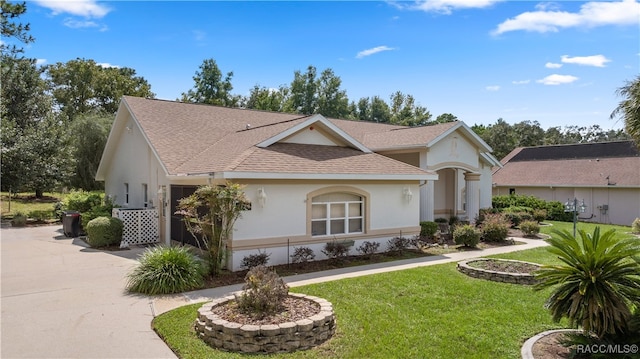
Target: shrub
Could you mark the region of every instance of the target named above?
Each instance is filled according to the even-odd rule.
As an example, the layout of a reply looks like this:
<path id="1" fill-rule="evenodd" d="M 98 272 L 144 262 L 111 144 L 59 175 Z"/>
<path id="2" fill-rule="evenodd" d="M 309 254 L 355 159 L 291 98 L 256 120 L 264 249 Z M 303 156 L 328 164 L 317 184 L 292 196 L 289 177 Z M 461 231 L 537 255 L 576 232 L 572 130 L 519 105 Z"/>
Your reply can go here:
<path id="1" fill-rule="evenodd" d="M 399 237 L 395 237 L 389 240 L 387 244 L 387 251 L 392 254 L 400 254 L 409 247 L 410 243 L 410 239 L 400 236 Z"/>
<path id="2" fill-rule="evenodd" d="M 311 261 L 315 259 L 315 254 L 313 250 L 311 248 L 307 247 L 295 247 L 294 250 L 294 254 L 290 256 L 292 258 L 292 262 L 295 263 L 305 263 Z"/>
<path id="3" fill-rule="evenodd" d="M 429 243 L 429 240 L 425 237 L 419 236 L 421 235 L 417 235 L 412 237 L 409 241 L 409 245 L 417 249 L 417 250 L 421 250 L 425 245 Z M 430 237 L 433 238 L 435 237 Z"/>
<path id="4" fill-rule="evenodd" d="M 485 218 L 487 214 L 491 214 L 498 213 L 500 212 L 496 209 L 492 208 L 481 208 L 478 214 L 475 219 L 475 223 L 476 227 L 480 227 L 484 221 Z"/>
<path id="5" fill-rule="evenodd" d="M 481 232 L 472 225 L 460 225 L 455 228 L 453 232 L 453 236 L 455 243 L 459 245 L 462 244 L 468 247 L 476 247 L 480 240 Z"/>
<path id="6" fill-rule="evenodd" d="M 460 221 L 458 216 L 451 216 L 448 222 L 451 227 L 456 226 Z"/>
<path id="7" fill-rule="evenodd" d="M 203 286 L 205 269 L 201 261 L 185 247 L 154 247 L 145 251 L 140 258 L 139 263 L 128 276 L 127 287 L 128 291 L 150 295 L 175 293 L 182 292 L 199 288 Z"/>
<path id="8" fill-rule="evenodd" d="M 522 222 L 519 227 L 525 236 L 534 236 L 538 234 L 540 230 L 540 227 L 537 221 L 532 221 L 528 220 Z"/>
<path id="9" fill-rule="evenodd" d="M 92 208 L 101 206 L 103 202 L 104 194 L 105 193 L 97 192 L 75 191 L 71 191 L 65 198 L 63 202 L 63 208 L 66 210 L 73 210 L 82 213 L 90 211 Z"/>
<path id="10" fill-rule="evenodd" d="M 257 318 L 263 318 L 266 316 L 277 313 L 281 309 L 283 300 L 287 297 L 289 288 L 277 274 L 276 272 L 262 265 L 252 268 L 246 275 L 242 293 L 236 296 L 236 300 L 238 304 L 238 309 L 242 312 Z"/>
<path id="11" fill-rule="evenodd" d="M 533 211 L 533 219 L 539 223 L 543 222 L 547 217 L 547 211 L 544 209 L 537 209 Z"/>
<path id="12" fill-rule="evenodd" d="M 511 206 L 502 210 L 502 212 L 522 213 L 532 213 L 533 211 L 533 209 L 529 207 L 523 206 Z"/>
<path id="13" fill-rule="evenodd" d="M 440 217 L 441 218 L 436 218 L 434 221 L 434 222 L 439 223 L 448 223 L 449 221 L 448 219 Z"/>
<path id="14" fill-rule="evenodd" d="M 347 256 L 349 252 L 349 245 L 345 241 L 338 242 L 340 241 L 333 240 L 332 242 L 326 243 L 322 252 L 324 254 L 331 260 L 339 260 Z"/>
<path id="15" fill-rule="evenodd" d="M 244 269 L 250 269 L 257 266 L 261 265 L 266 266 L 269 260 L 271 253 L 261 252 L 257 254 L 251 254 L 244 257 L 241 262 L 241 267 Z"/>
<path id="16" fill-rule="evenodd" d="M 632 232 L 636 234 L 640 234 L 640 218 L 636 218 L 633 222 L 631 228 L 632 226 Z"/>
<path id="17" fill-rule="evenodd" d="M 13 217 L 11 221 L 12 226 L 17 227 L 22 227 L 26 226 L 27 221 L 27 217 L 24 213 L 20 212 L 16 212 Z"/>
<path id="18" fill-rule="evenodd" d="M 520 213 L 510 212 L 503 212 L 502 214 L 508 221 L 510 225 L 510 228 L 518 227 L 520 223 L 522 220 L 521 214 Z"/>
<path id="19" fill-rule="evenodd" d="M 53 218 L 54 213 L 52 212 L 54 211 L 40 210 L 33 210 L 28 213 L 28 217 L 40 222 L 44 222 L 49 219 Z"/>
<path id="20" fill-rule="evenodd" d="M 498 209 L 503 209 L 514 206 L 519 207 L 527 207 L 531 209 L 542 209 L 546 208 L 547 202 L 534 196 L 518 195 L 502 195 L 492 197 L 492 207 Z"/>
<path id="21" fill-rule="evenodd" d="M 547 202 L 547 206 L 546 208 L 548 216 L 547 217 L 549 220 L 556 221 L 572 222 L 573 218 L 573 214 L 570 212 L 565 212 L 565 207 L 563 203 L 558 201 Z"/>
<path id="22" fill-rule="evenodd" d="M 539 281 L 534 288 L 539 289 L 553 288 L 545 306 L 550 310 L 554 320 L 558 321 L 563 318 L 567 318 L 570 326 L 576 328 L 581 327 L 585 335 L 594 334 L 600 339 L 630 332 L 630 326 L 640 293 L 640 260 L 637 256 L 640 250 L 640 246 L 636 238 L 616 239 L 614 229 L 600 235 L 600 227 L 596 227 L 591 235 L 582 230 L 578 231 L 579 235 L 575 237 L 567 230 L 562 231 L 554 230 L 552 238 L 545 240 L 551 245 L 548 250 L 559 258 L 563 263 L 556 265 L 544 266 L 534 274 Z"/>
<path id="23" fill-rule="evenodd" d="M 380 246 L 380 243 L 376 242 L 365 241 L 356 250 L 360 253 L 361 253 L 363 257 L 367 258 L 371 258 L 378 250 Z"/>
<path id="24" fill-rule="evenodd" d="M 509 221 L 503 214 L 492 214 L 486 216 L 481 228 L 482 238 L 484 241 L 493 242 L 501 242 L 506 240 L 511 223 Z"/>
<path id="25" fill-rule="evenodd" d="M 120 219 L 112 217 L 97 217 L 89 222 L 86 228 L 87 236 L 87 241 L 91 247 L 101 247 L 120 244 L 124 227 L 123 223 Z"/>
<path id="26" fill-rule="evenodd" d="M 420 236 L 428 238 L 433 238 L 438 229 L 438 225 L 436 222 L 428 221 L 421 221 L 420 224 L 421 227 Z"/>

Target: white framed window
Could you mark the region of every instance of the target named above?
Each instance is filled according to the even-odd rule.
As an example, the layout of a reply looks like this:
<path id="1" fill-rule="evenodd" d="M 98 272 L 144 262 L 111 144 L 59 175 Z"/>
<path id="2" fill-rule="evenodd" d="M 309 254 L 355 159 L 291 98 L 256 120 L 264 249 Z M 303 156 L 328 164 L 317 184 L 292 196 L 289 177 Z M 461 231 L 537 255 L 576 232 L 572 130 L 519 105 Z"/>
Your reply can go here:
<path id="1" fill-rule="evenodd" d="M 124 183 L 124 204 L 127 205 L 129 204 L 129 185 L 128 183 Z"/>
<path id="2" fill-rule="evenodd" d="M 364 220 L 365 216 L 364 209 L 364 199 L 360 196 L 348 193 L 329 193 L 321 195 L 312 198 L 311 230 L 312 236 L 364 233 Z"/>
<path id="3" fill-rule="evenodd" d="M 148 207 L 148 187 L 146 183 L 143 183 L 142 186 L 142 195 L 143 205 L 145 208 Z"/>

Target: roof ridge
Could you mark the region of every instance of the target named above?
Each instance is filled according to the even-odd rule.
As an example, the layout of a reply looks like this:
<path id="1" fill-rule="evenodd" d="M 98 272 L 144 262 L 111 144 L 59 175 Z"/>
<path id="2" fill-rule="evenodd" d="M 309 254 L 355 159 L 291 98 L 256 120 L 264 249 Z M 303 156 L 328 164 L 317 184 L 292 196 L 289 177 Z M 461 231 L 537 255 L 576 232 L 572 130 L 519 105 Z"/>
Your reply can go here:
<path id="1" fill-rule="evenodd" d="M 292 119 L 276 122 L 271 123 L 254 127 L 253 127 L 249 124 L 247 124 L 247 128 L 236 131 L 235 130 L 236 133 L 248 131 L 261 128 L 272 126 L 289 122 L 297 121 L 306 118 L 310 118 L 315 115 L 306 115 L 304 116 Z"/>

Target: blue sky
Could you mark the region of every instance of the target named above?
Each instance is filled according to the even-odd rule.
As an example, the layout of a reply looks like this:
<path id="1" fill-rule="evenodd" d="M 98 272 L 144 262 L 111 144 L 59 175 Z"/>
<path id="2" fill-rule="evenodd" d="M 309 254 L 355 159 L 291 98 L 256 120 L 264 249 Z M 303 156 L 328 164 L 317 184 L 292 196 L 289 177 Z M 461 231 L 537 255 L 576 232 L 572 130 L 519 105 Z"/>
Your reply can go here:
<path id="1" fill-rule="evenodd" d="M 493 124 L 499 117 L 512 124 L 525 120 L 538 121 L 543 128 L 571 125 L 589 126 L 597 124 L 606 129 L 623 127 L 622 122 L 608 119 L 620 99 L 614 91 L 640 74 L 640 2 L 633 0 L 610 2 L 559 1 L 555 2 L 475 0 L 315 2 L 171 1 L 37 1 L 27 1 L 27 12 L 19 21 L 30 23 L 36 42 L 26 47 L 26 56 L 38 59 L 44 65 L 79 58 L 92 59 L 107 66 L 131 67 L 147 80 L 158 98 L 174 100 L 193 86 L 193 76 L 204 59 L 213 58 L 223 72 L 233 71 L 233 93 L 246 95 L 255 84 L 272 88 L 290 84 L 295 70 L 305 71 L 310 64 L 320 71 L 330 67 L 342 80 L 342 86 L 351 101 L 378 95 L 386 99 L 395 91 L 413 95 L 419 104 L 428 108 L 434 117 L 444 113 L 452 113 L 468 124 Z"/>

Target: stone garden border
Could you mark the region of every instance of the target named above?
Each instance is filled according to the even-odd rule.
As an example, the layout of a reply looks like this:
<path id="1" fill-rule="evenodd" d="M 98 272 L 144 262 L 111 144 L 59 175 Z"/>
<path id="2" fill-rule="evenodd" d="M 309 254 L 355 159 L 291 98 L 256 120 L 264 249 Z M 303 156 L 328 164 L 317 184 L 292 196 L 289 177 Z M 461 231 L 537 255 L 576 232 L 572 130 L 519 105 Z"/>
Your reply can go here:
<path id="1" fill-rule="evenodd" d="M 221 318 L 212 312 L 213 308 L 236 299 L 235 296 L 227 296 L 204 304 L 198 311 L 198 317 L 195 324 L 195 330 L 199 337 L 212 347 L 228 351 L 247 353 L 266 353 L 289 352 L 307 349 L 319 345 L 332 337 L 336 329 L 336 320 L 331 303 L 322 298 L 295 293 L 289 293 L 289 297 L 295 297 L 314 302 L 319 305 L 320 309 L 319 313 L 307 318 L 292 322 L 264 325 L 252 325 L 230 322 Z"/>
<path id="2" fill-rule="evenodd" d="M 528 273 L 513 273 L 493 271 L 470 266 L 468 263 L 479 261 L 485 261 L 489 260 L 511 262 L 524 263 L 541 267 L 540 264 L 522 261 L 491 258 L 475 258 L 473 259 L 465 260 L 458 262 L 457 269 L 461 272 L 469 276 L 476 278 L 489 280 L 499 282 L 528 285 L 534 285 L 537 281 L 533 275 Z"/>
<path id="3" fill-rule="evenodd" d="M 579 330 L 571 329 L 558 329 L 554 330 L 550 330 L 542 332 L 532 337 L 525 341 L 525 342 L 521 348 L 521 355 L 522 359 L 535 359 L 533 352 L 533 348 L 536 342 L 540 340 L 546 336 L 557 333 L 567 333 L 572 332 L 577 333 L 581 332 Z"/>

